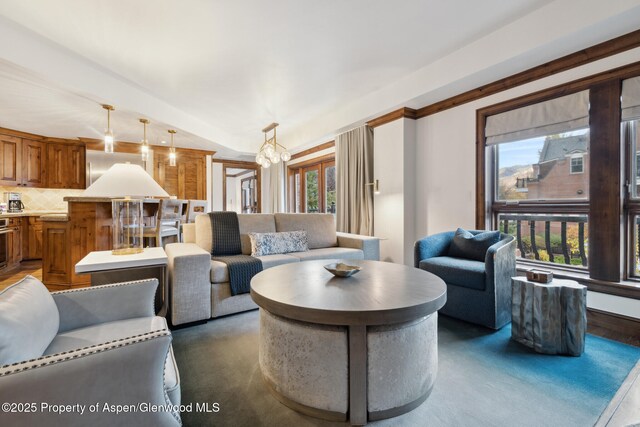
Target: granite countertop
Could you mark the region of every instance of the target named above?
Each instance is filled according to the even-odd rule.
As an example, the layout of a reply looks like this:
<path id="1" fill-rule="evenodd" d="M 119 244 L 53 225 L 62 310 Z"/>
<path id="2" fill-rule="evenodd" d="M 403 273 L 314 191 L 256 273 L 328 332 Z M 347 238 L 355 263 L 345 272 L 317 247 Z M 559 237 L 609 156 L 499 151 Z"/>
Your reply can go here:
<path id="1" fill-rule="evenodd" d="M 65 222 L 69 220 L 68 214 L 64 213 L 58 213 L 56 214 L 49 214 L 40 216 L 40 220 L 50 222 L 54 221 Z"/>
<path id="2" fill-rule="evenodd" d="M 57 214 L 61 214 L 66 215 L 67 213 L 66 211 L 58 210 L 24 210 L 21 212 L 15 213 L 11 213 L 7 212 L 0 214 L 0 218 L 20 217 L 39 216 Z"/>
<path id="3" fill-rule="evenodd" d="M 94 203 L 107 202 L 111 202 L 115 199 L 122 199 L 125 197 L 112 197 L 114 198 L 106 197 L 90 197 L 72 196 L 68 196 L 63 198 L 64 201 L 69 202 L 89 202 Z M 143 199 L 144 203 L 159 203 L 160 199 L 147 198 Z M 137 200 L 134 197 L 133 200 Z"/>

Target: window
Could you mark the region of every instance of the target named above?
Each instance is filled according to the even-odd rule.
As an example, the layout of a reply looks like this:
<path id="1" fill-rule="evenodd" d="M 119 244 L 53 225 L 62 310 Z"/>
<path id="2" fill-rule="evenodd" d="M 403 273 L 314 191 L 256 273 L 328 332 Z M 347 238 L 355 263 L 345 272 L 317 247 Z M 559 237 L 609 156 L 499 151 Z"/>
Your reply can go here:
<path id="1" fill-rule="evenodd" d="M 298 213 L 302 212 L 309 213 L 316 213 L 320 212 L 329 213 L 335 213 L 336 205 L 336 183 L 335 162 L 333 154 L 316 159 L 313 159 L 293 165 L 288 166 L 289 186 L 290 190 L 288 198 L 289 202 L 288 211 Z"/>
<path id="2" fill-rule="evenodd" d="M 479 171 L 477 178 L 477 227 L 497 229 L 516 236 L 518 263 L 543 263 L 548 266 L 554 265 L 570 274 L 571 269 L 586 272 L 592 280 L 588 286 L 615 294 L 618 289 L 605 283 L 625 280 L 640 280 L 640 136 L 637 129 L 640 122 L 640 77 L 628 78 L 631 72 L 637 73 L 637 67 L 627 66 L 608 72 L 605 80 L 601 75 L 584 79 L 479 110 L 478 138 L 486 144 L 477 148 Z M 569 90 L 582 91 L 566 95 Z"/>
<path id="3" fill-rule="evenodd" d="M 571 157 L 570 169 L 570 173 L 573 174 L 577 174 L 585 172 L 584 171 L 583 155 L 575 155 Z"/>

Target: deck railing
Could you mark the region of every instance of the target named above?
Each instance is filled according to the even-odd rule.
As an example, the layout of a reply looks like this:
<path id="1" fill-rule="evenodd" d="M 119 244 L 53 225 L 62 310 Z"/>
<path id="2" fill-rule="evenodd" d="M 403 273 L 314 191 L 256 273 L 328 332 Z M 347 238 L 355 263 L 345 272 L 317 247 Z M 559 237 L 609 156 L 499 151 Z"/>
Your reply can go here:
<path id="1" fill-rule="evenodd" d="M 541 260 L 540 251 L 535 237 L 543 232 L 537 228 L 539 223 L 544 223 L 544 249 L 548 255 L 550 263 L 560 263 L 572 265 L 571 259 L 579 259 L 580 265 L 587 266 L 587 253 L 585 239 L 585 225 L 588 221 L 588 215 L 551 215 L 529 214 L 500 214 L 499 217 L 503 233 L 512 234 L 509 229 L 511 224 L 515 223 L 515 236 L 517 240 L 517 246 L 521 254 L 521 257 L 526 258 L 528 254 L 532 254 L 534 260 Z M 577 252 L 572 250 L 568 243 L 567 234 L 567 224 L 577 224 L 578 232 L 578 244 Z M 560 243 L 561 253 L 555 252 L 552 243 L 552 229 L 551 224 L 555 222 L 560 224 Z M 530 244 L 530 252 L 526 251 L 523 239 L 523 222 L 528 230 Z"/>

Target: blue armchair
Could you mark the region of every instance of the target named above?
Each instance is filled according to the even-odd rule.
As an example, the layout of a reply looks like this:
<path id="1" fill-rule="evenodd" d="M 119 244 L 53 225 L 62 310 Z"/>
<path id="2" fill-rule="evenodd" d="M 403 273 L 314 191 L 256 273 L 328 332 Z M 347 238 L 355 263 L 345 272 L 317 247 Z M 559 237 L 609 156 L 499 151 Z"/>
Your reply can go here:
<path id="1" fill-rule="evenodd" d="M 432 273 L 443 279 L 447 286 L 447 303 L 439 312 L 446 315 L 495 329 L 499 329 L 511 321 L 511 278 L 516 274 L 515 248 L 516 242 L 513 236 L 501 233 L 498 242 L 489 247 L 484 257 L 484 262 L 478 260 L 449 256 L 449 251 L 455 232 L 445 232 L 423 238 L 414 244 L 414 266 Z M 485 231 L 470 231 L 474 236 Z"/>

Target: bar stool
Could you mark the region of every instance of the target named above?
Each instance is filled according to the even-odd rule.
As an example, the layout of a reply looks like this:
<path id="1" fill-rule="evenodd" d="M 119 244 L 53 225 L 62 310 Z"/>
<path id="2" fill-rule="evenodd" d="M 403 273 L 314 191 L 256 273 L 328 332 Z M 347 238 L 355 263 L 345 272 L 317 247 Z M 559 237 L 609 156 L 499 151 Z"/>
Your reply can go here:
<path id="1" fill-rule="evenodd" d="M 182 212 L 182 208 L 186 201 L 175 199 L 161 199 L 157 211 L 155 221 L 155 225 L 150 227 L 145 227 L 143 231 L 143 238 L 147 239 L 148 245 L 151 246 L 151 241 L 153 238 L 153 246 L 160 247 L 164 247 L 163 239 L 169 237 L 174 237 L 176 242 L 179 240 L 179 231 L 181 227 Z"/>

